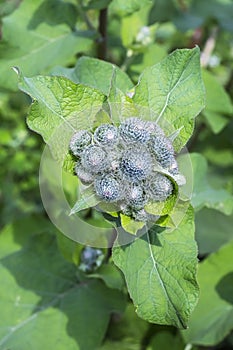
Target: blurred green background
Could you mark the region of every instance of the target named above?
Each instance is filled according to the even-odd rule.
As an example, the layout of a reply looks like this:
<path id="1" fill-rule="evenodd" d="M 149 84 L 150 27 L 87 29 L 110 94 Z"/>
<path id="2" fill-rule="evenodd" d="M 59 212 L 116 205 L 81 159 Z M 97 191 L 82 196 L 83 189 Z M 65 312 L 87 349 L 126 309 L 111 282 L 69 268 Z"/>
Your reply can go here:
<path id="1" fill-rule="evenodd" d="M 2 350 L 72 349 L 135 349 L 160 350 L 221 349 L 233 349 L 233 266 L 232 262 L 233 244 L 233 104 L 233 0 L 82 0 L 12 0 L 4 1 L 0 0 L 0 141 L 1 145 L 0 160 L 0 229 L 1 286 L 0 291 L 1 316 L 0 346 Z M 17 66 L 26 76 L 60 73 L 75 66 L 83 55 L 106 60 L 115 64 L 128 74 L 135 85 L 144 68 L 155 64 L 176 48 L 193 48 L 196 44 L 201 48 L 201 62 L 206 93 L 206 107 L 197 119 L 196 128 L 188 146 L 192 159 L 195 176 L 192 203 L 196 212 L 196 238 L 198 243 L 200 264 L 199 279 L 201 290 L 201 312 L 192 319 L 189 330 L 185 334 L 171 327 L 151 325 L 138 318 L 128 297 L 122 276 L 107 257 L 108 251 L 101 252 L 106 263 L 96 263 L 90 269 L 93 274 L 93 295 L 86 295 L 81 289 L 79 295 L 69 295 L 68 306 L 53 297 L 71 288 L 76 279 L 81 280 L 88 269 L 79 269 L 82 246 L 70 241 L 57 231 L 47 218 L 40 198 L 38 176 L 41 154 L 44 146 L 42 138 L 28 130 L 25 120 L 31 102 L 29 97 L 18 91 L 17 76 L 11 67 Z M 84 332 L 80 335 L 76 335 L 75 324 Z M 100 36 L 105 34 L 105 26 L 107 37 L 106 46 Z M 68 196 L 72 196 L 71 186 L 67 186 Z M 89 330 L 81 325 L 90 321 Z M 32 317 L 33 313 L 38 315 L 38 322 Z M 49 275 L 53 276 L 50 284 Z"/>

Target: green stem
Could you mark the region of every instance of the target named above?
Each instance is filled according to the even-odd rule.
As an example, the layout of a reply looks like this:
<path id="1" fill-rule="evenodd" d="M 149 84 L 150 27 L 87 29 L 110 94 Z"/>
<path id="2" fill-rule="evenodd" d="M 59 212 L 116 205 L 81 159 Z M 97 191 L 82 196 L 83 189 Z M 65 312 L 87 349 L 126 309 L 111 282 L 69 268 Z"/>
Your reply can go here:
<path id="1" fill-rule="evenodd" d="M 94 26 L 92 24 L 85 11 L 83 7 L 82 1 L 81 0 L 77 0 L 77 8 L 79 13 L 83 20 L 86 24 L 89 30 L 94 30 L 94 31 L 96 30 Z"/>

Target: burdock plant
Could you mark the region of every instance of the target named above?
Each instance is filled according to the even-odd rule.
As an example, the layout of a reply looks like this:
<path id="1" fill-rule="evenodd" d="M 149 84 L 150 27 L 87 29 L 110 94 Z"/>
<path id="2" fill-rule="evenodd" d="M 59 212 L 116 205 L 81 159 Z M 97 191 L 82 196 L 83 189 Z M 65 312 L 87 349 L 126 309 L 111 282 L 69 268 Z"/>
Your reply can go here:
<path id="1" fill-rule="evenodd" d="M 140 213 L 144 210 L 143 222 L 149 220 L 153 217 L 146 210 L 146 204 L 156 202 L 163 203 L 175 192 L 174 163 L 176 175 L 180 175 L 175 157 L 175 152 L 171 140 L 165 136 L 164 132 L 160 126 L 155 122 L 143 120 L 136 117 L 127 118 L 117 126 L 112 124 L 101 124 L 97 128 L 90 131 L 84 130 L 75 133 L 72 137 L 70 143 L 70 151 L 76 159 L 75 168 L 75 173 L 83 184 L 93 188 L 99 202 L 114 203 L 118 209 L 120 213 L 130 217 L 139 222 L 142 217 Z"/>
<path id="2" fill-rule="evenodd" d="M 31 96 L 34 101 L 27 121 L 30 128 L 42 135 L 49 148 L 55 171 L 50 166 L 50 158 L 45 158 L 41 165 L 41 191 L 44 205 L 50 218 L 61 231 L 70 238 L 84 244 L 99 248 L 111 247 L 110 255 L 113 262 L 124 274 L 128 291 L 135 305 L 139 316 L 150 322 L 186 328 L 189 317 L 198 300 L 198 286 L 196 281 L 197 265 L 197 248 L 194 236 L 194 211 L 190 204 L 191 178 L 188 166 L 184 162 L 188 155 L 179 152 L 185 147 L 193 132 L 195 118 L 204 106 L 204 92 L 200 68 L 200 53 L 198 47 L 191 50 L 177 50 L 159 63 L 144 70 L 135 86 L 124 72 L 112 64 L 88 57 L 79 59 L 77 68 L 69 75 L 73 81 L 61 76 L 42 76 L 27 78 L 20 75 L 20 88 Z M 61 179 L 64 170 L 76 176 L 68 185 L 72 197 L 79 190 L 77 201 L 72 207 L 64 195 L 65 177 Z M 106 222 L 108 219 L 106 234 L 103 240 L 101 229 Z M 98 219 L 99 226 L 93 226 L 94 214 Z M 110 226 L 109 221 L 115 227 L 115 232 Z M 61 176 L 57 182 L 57 173 Z M 47 181 L 52 186 L 51 191 Z"/>

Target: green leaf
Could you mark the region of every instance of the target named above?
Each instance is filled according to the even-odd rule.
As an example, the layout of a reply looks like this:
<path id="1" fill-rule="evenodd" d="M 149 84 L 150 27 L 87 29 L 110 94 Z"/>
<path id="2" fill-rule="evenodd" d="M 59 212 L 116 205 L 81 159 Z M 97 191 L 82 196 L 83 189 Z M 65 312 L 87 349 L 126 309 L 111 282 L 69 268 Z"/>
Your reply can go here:
<path id="1" fill-rule="evenodd" d="M 138 231 L 142 229 L 145 225 L 145 223 L 144 222 L 136 221 L 128 216 L 121 214 L 120 215 L 121 225 L 123 229 L 127 232 L 131 234 L 136 235 Z"/>
<path id="2" fill-rule="evenodd" d="M 93 186 L 90 186 L 81 191 L 80 196 L 80 197 L 75 204 L 71 210 L 69 215 L 72 215 L 82 210 L 92 207 L 96 206 L 97 204 L 101 202 L 100 197 L 99 199 L 97 195 L 96 197 L 96 193 L 94 190 Z"/>
<path id="3" fill-rule="evenodd" d="M 143 24 L 142 16 L 139 15 L 141 14 L 137 12 L 133 12 L 130 16 L 125 16 L 127 17 L 122 18 L 121 31 L 121 35 L 122 43 L 124 47 L 130 47 L 134 40 L 135 40 L 136 36 Z M 128 29 L 131 28 L 131 30 Z"/>
<path id="4" fill-rule="evenodd" d="M 27 78 L 20 75 L 19 88 L 31 96 L 35 101 L 31 107 L 27 122 L 30 128 L 43 136 L 45 142 L 49 142 L 50 137 L 59 126 L 63 126 L 60 132 L 60 143 L 62 146 L 62 142 L 67 143 L 67 137 L 70 138 L 72 134 L 78 129 L 89 129 L 94 122 L 96 114 L 100 108 L 105 98 L 102 93 L 87 86 L 80 84 L 76 84 L 69 80 L 63 77 L 47 76 L 38 76 L 31 78 Z M 59 150 L 59 145 L 56 138 L 54 149 L 56 146 Z M 62 140 L 62 137 L 66 138 Z"/>
<path id="5" fill-rule="evenodd" d="M 233 242 L 228 243 L 230 244 L 224 246 L 217 252 L 211 255 L 200 264 L 198 272 L 198 279 L 200 287 L 200 299 L 198 304 L 191 317 L 189 324 L 189 329 L 182 333 L 186 342 L 193 344 L 198 344 L 206 346 L 211 346 L 220 343 L 233 328 L 233 269 L 232 265 L 233 247 Z"/>
<path id="6" fill-rule="evenodd" d="M 191 202 L 194 207 L 197 211 L 204 207 L 215 209 L 227 215 L 231 214 L 233 210 L 233 197 L 229 192 L 224 189 L 216 189 L 212 187 L 208 182 L 207 177 L 207 172 L 208 168 L 207 163 L 204 157 L 197 153 L 191 154 L 191 158 L 193 169 L 194 176 L 193 191 Z"/>
<path id="7" fill-rule="evenodd" d="M 3 53 L 0 63 L 0 86 L 12 90 L 17 90 L 17 78 L 10 67 L 17 66 L 27 75 L 34 75 L 44 72 L 48 72 L 51 66 L 57 64 L 68 64 L 72 62 L 78 52 L 85 52 L 90 49 L 94 38 L 93 32 L 71 30 L 70 25 L 74 27 L 77 15 L 74 5 L 60 1 L 55 0 L 51 1 L 37 0 L 24 0 L 16 10 L 9 16 L 3 19 L 3 25 L 2 29 L 4 42 L 6 43 L 2 49 Z"/>
<path id="8" fill-rule="evenodd" d="M 233 106 L 231 102 L 230 98 L 222 86 L 217 80 L 209 71 L 203 70 L 202 72 L 203 80 L 205 85 L 206 91 L 206 107 L 203 111 L 203 115 L 204 115 L 213 132 L 216 133 L 220 132 L 226 125 L 228 123 L 229 119 L 224 116 L 227 115 L 232 115 L 233 111 Z"/>
<path id="9" fill-rule="evenodd" d="M 133 13 L 134 12 L 139 10 L 144 7 L 148 5 L 150 5 L 150 0 L 130 0 L 126 1 L 122 0 L 113 0 L 110 6 L 111 9 L 114 13 L 115 11 L 118 13 L 122 16 L 125 16 Z"/>
<path id="10" fill-rule="evenodd" d="M 166 0 L 158 0 L 154 2 L 153 1 L 153 6 L 150 13 L 149 22 L 151 24 L 157 22 L 164 22 L 171 21 L 171 17 L 172 19 L 176 13 L 177 13 L 174 1 Z"/>
<path id="11" fill-rule="evenodd" d="M 128 346 L 125 350 L 130 350 L 132 349 L 139 350 L 140 346 L 138 345 L 143 343 L 145 335 L 149 329 L 150 325 L 145 321 L 138 317 L 135 312 L 134 307 L 132 303 L 128 303 L 127 307 L 121 317 L 121 319 L 116 322 L 110 324 L 108 331 L 108 337 L 116 343 L 118 344 L 118 349 L 122 350 L 122 348 L 117 341 L 120 341 L 124 343 L 128 341 Z"/>
<path id="12" fill-rule="evenodd" d="M 182 328 L 186 328 L 190 314 L 193 310 L 197 302 L 198 294 L 198 288 L 196 280 L 197 256 L 197 250 L 194 235 L 193 212 L 190 207 L 180 225 L 174 230 L 166 229 L 162 230 L 155 226 L 144 235 L 130 244 L 120 247 L 114 247 L 113 252 L 113 262 L 120 268 L 124 274 L 130 295 L 135 305 L 138 315 L 149 322 L 168 325 L 172 325 Z"/>
<path id="13" fill-rule="evenodd" d="M 204 255 L 215 251 L 219 249 L 223 245 L 227 243 L 231 240 L 233 240 L 233 229 L 232 231 L 233 223 L 233 215 L 227 216 L 215 210 L 204 208 L 195 215 L 196 233 L 196 237 L 198 244 L 199 250 L 199 254 Z"/>
<path id="14" fill-rule="evenodd" d="M 80 261 L 80 254 L 83 248 L 83 245 L 80 244 L 75 241 L 72 240 L 59 231 L 56 232 L 57 244 L 59 249 L 64 258 L 69 262 L 78 266 Z"/>
<path id="15" fill-rule="evenodd" d="M 57 249 L 55 237 L 49 233 L 46 229 L 39 233 L 33 234 L 34 230 L 38 231 L 38 222 L 31 230 L 29 240 L 25 239 L 21 248 L 20 236 L 25 234 L 25 230 L 18 232 L 16 223 L 15 228 L 12 224 L 0 234 L 0 273 L 2 282 L 0 304 L 1 309 L 0 332 L 0 348 L 23 350 L 27 348 L 35 350 L 49 350 L 53 349 L 62 350 L 66 349 L 73 350 L 84 349 L 90 350 L 97 349 L 101 344 L 107 328 L 111 312 L 116 311 L 123 311 L 124 305 L 124 297 L 119 291 L 107 288 L 102 282 L 96 279 L 79 281 L 76 275 L 76 268 L 63 259 Z M 25 337 L 25 334 L 30 334 L 30 337 Z M 24 218 L 26 224 L 28 220 Z"/>
<path id="16" fill-rule="evenodd" d="M 111 81 L 114 74 L 116 75 L 116 87 L 120 90 L 125 93 L 133 87 L 133 84 L 128 76 L 116 66 L 112 64 L 95 58 L 87 57 L 81 57 L 78 61 L 75 67 L 70 69 L 58 67 L 52 71 L 54 75 L 62 74 L 68 78 L 76 83 L 80 83 L 91 87 L 100 91 L 108 97 L 111 84 Z"/>
<path id="17" fill-rule="evenodd" d="M 212 111 L 206 110 L 202 112 L 208 124 L 213 132 L 214 133 L 216 134 L 222 131 L 222 130 L 229 122 L 229 118 L 226 117 L 220 113 Z"/>
<path id="18" fill-rule="evenodd" d="M 145 51 L 142 53 L 140 53 L 133 58 L 132 57 L 132 62 L 129 68 L 130 72 L 133 77 L 138 78 L 138 77 L 145 68 L 152 66 L 160 62 L 166 55 L 166 51 L 164 47 L 155 43 L 156 44 L 152 44 L 145 48 Z"/>
<path id="19" fill-rule="evenodd" d="M 104 281 L 107 287 L 115 289 L 123 290 L 124 284 L 124 280 L 123 276 L 121 272 L 114 264 L 110 263 L 106 264 L 104 264 L 100 266 L 96 272 L 88 275 L 89 278 L 98 278 Z"/>
<path id="20" fill-rule="evenodd" d="M 177 200 L 178 192 L 178 187 L 173 181 L 173 184 L 175 187 L 174 193 L 168 197 L 165 201 L 161 202 L 150 202 L 144 206 L 147 213 L 154 215 L 158 215 L 161 216 L 169 214 L 172 210 Z"/>
<path id="21" fill-rule="evenodd" d="M 109 96 L 108 97 L 108 102 L 111 113 L 111 118 L 113 122 L 117 125 L 119 125 L 122 121 L 124 119 L 133 115 L 138 115 L 138 111 L 136 106 L 133 104 L 132 100 L 129 96 L 124 94 L 117 86 L 116 79 L 116 74 L 114 71 L 110 84 Z"/>
<path id="22" fill-rule="evenodd" d="M 174 146 L 177 151 L 181 149 L 186 144 L 192 133 L 193 129 L 194 119 L 204 107 L 204 86 L 201 78 L 200 65 L 200 55 L 198 47 L 191 50 L 187 49 L 175 51 L 166 58 L 160 63 L 148 68 L 146 68 L 139 79 L 139 82 L 135 89 L 135 93 L 133 100 L 136 104 L 149 107 L 151 109 L 152 117 L 164 125 L 165 132 L 170 133 L 181 128 L 181 131 L 175 141 Z"/>
<path id="23" fill-rule="evenodd" d="M 160 330 L 162 331 L 156 333 L 152 338 L 150 342 L 150 345 L 145 349 L 148 350 L 155 350 L 159 349 L 166 350 L 171 350 L 171 343 L 172 345 L 172 349 L 175 350 L 183 350 L 185 349 L 185 345 L 180 335 L 174 335 L 173 333 L 166 330 Z"/>
<path id="24" fill-rule="evenodd" d="M 76 163 L 77 163 L 77 159 L 69 152 L 68 151 L 64 159 L 63 164 L 63 168 L 65 172 L 66 170 L 66 172 L 71 174 L 74 175 L 74 171 Z"/>

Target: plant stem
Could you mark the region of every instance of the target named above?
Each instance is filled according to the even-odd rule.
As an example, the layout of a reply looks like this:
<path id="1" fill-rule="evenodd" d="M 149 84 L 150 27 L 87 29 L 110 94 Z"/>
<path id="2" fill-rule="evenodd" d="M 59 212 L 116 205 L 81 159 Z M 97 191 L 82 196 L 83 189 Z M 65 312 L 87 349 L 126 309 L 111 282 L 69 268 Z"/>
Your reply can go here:
<path id="1" fill-rule="evenodd" d="M 107 8 L 100 10 L 99 17 L 99 25 L 98 30 L 101 37 L 100 38 L 98 41 L 97 46 L 97 56 L 98 58 L 103 60 L 107 60 Z"/>
<path id="2" fill-rule="evenodd" d="M 86 24 L 89 30 L 95 30 L 95 29 L 88 17 L 84 9 L 83 10 L 83 6 L 82 1 L 77 0 L 77 6 L 76 4 L 79 13 L 83 20 Z"/>

